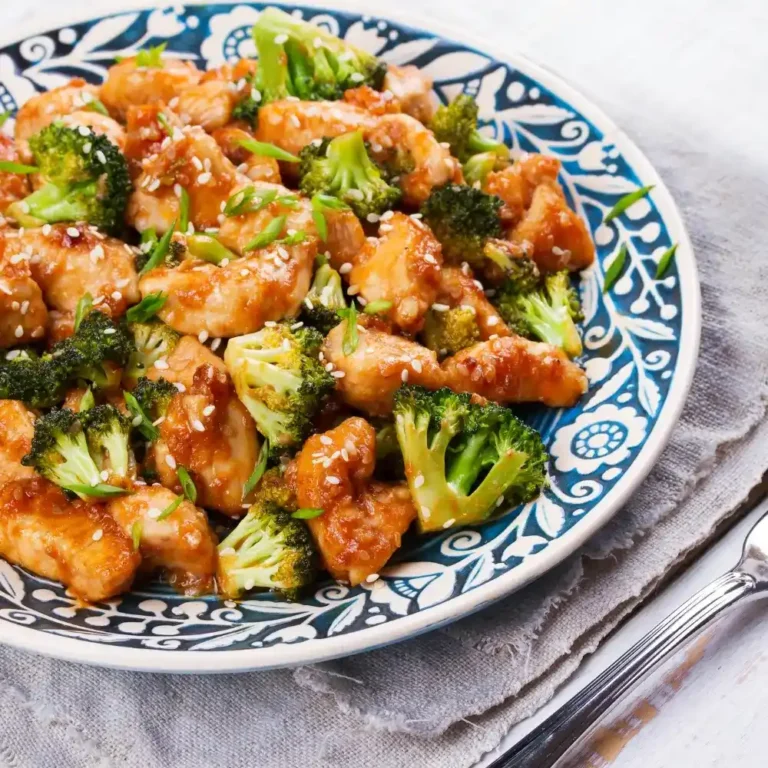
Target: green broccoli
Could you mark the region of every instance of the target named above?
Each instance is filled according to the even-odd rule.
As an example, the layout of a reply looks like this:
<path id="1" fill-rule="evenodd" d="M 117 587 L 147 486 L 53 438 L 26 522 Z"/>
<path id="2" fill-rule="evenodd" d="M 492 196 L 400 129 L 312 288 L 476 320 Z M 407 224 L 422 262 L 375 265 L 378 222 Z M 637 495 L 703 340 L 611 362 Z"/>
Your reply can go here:
<path id="1" fill-rule="evenodd" d="M 181 338 L 180 334 L 160 320 L 153 319 L 146 322 L 128 323 L 128 329 L 133 339 L 133 346 L 123 376 L 125 381 L 134 382 L 147 374 L 157 361 L 170 355 L 173 351 Z"/>
<path id="2" fill-rule="evenodd" d="M 172 399 L 179 391 L 176 386 L 162 377 L 155 380 L 143 377 L 139 381 L 132 394 L 143 412 L 151 422 L 165 416 Z"/>
<path id="3" fill-rule="evenodd" d="M 581 338 L 576 323 L 583 319 L 579 299 L 576 291 L 571 284 L 568 272 L 564 270 L 546 275 L 542 280 L 534 281 L 526 274 L 509 276 L 496 292 L 492 300 L 505 322 L 519 335 L 546 342 L 560 348 L 571 357 L 577 357 L 583 350 Z"/>
<path id="4" fill-rule="evenodd" d="M 125 157 L 109 139 L 86 128 L 69 128 L 60 123 L 53 123 L 29 139 L 29 146 L 45 185 L 24 199 L 9 207 L 8 214 L 23 226 L 39 226 L 45 223 L 84 221 L 108 231 L 117 231 L 123 227 L 125 210 L 132 186 Z"/>
<path id="5" fill-rule="evenodd" d="M 272 325 L 252 334 L 229 339 L 224 358 L 239 397 L 252 415 L 260 432 L 267 438 L 274 455 L 278 455 L 287 449 L 301 444 L 311 429 L 311 421 L 324 399 L 334 388 L 335 380 L 319 361 L 318 356 L 323 337 L 316 329 L 304 327 L 293 330 L 288 322 Z"/>
<path id="6" fill-rule="evenodd" d="M 258 54 L 259 66 L 254 83 L 262 104 L 291 97 L 307 100 L 340 100 L 346 90 L 364 85 L 380 90 L 386 71 L 386 65 L 372 55 L 332 35 L 325 30 L 298 19 L 274 7 L 263 10 L 253 29 L 253 36 Z"/>
<path id="7" fill-rule="evenodd" d="M 131 426 L 131 420 L 125 416 L 113 405 L 98 405 L 79 414 L 79 418 L 84 430 L 90 454 L 100 472 L 106 471 L 110 477 L 124 480 L 133 477 L 135 464 L 129 445 Z"/>
<path id="8" fill-rule="evenodd" d="M 0 399 L 10 399 L 19 400 L 33 408 L 47 408 L 63 400 L 70 382 L 71 374 L 65 362 L 48 354 L 40 356 L 30 350 L 11 350 L 0 358 Z"/>
<path id="9" fill-rule="evenodd" d="M 471 395 L 457 394 L 446 388 L 432 392 L 418 386 L 403 386 L 396 392 L 394 411 L 398 440 L 403 454 L 409 486 L 418 512 L 420 529 L 424 532 L 482 522 L 503 502 L 512 504 L 530 501 L 538 495 L 545 483 L 547 454 L 538 433 L 516 418 L 510 410 L 498 405 L 473 403 Z"/>
<path id="10" fill-rule="evenodd" d="M 400 189 L 387 183 L 375 163 L 370 159 L 361 132 L 355 131 L 330 140 L 325 139 L 318 145 L 310 144 L 300 152 L 300 190 L 309 197 L 318 194 L 330 195 L 344 202 L 361 218 L 380 214 L 393 208 L 401 198 Z"/>
<path id="11" fill-rule="evenodd" d="M 306 324 L 316 329 L 325 336 L 342 320 L 336 311 L 347 307 L 340 274 L 326 262 L 317 268 L 311 287 L 305 298 L 300 319 Z"/>
<path id="12" fill-rule="evenodd" d="M 449 263 L 458 263 L 467 262 L 474 267 L 482 266 L 487 259 L 486 246 L 493 238 L 502 238 L 504 233 L 499 216 L 499 212 L 504 203 L 499 198 L 468 186 L 450 184 L 434 190 L 422 207 L 423 218 L 443 246 L 443 253 Z"/>
<path id="13" fill-rule="evenodd" d="M 425 346 L 443 356 L 452 355 L 480 341 L 481 335 L 475 311 L 470 307 L 459 306 L 439 311 L 430 308 L 426 316 L 422 336 Z"/>

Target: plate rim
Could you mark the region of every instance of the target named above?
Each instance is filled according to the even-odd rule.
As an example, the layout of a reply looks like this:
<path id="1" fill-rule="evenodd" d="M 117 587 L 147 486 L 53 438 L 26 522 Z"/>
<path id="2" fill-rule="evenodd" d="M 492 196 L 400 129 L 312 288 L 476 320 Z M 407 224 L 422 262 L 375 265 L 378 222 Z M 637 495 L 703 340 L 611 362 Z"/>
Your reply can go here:
<path id="1" fill-rule="evenodd" d="M 367 627 L 345 635 L 258 648 L 198 653 L 187 650 L 162 650 L 105 645 L 56 635 L 7 621 L 0 622 L 0 642 L 19 649 L 62 660 L 124 670 L 189 674 L 247 672 L 316 663 L 369 651 L 412 638 L 472 614 L 528 585 L 571 555 L 612 518 L 645 479 L 668 442 L 689 393 L 697 365 L 701 333 L 701 294 L 696 256 L 682 214 L 662 178 L 633 140 L 593 101 L 553 71 L 513 49 L 507 52 L 452 24 L 392 8 L 382 13 L 375 0 L 297 0 L 296 5 L 369 14 L 378 19 L 388 19 L 445 39 L 462 43 L 521 70 L 578 108 L 584 116 L 617 142 L 630 165 L 644 181 L 654 184 L 654 202 L 664 213 L 665 223 L 673 242 L 678 242 L 678 253 L 687 257 L 678 261 L 682 310 L 677 364 L 667 397 L 643 447 L 619 483 L 600 500 L 601 511 L 585 515 L 583 521 L 521 565 L 476 588 L 438 604 L 377 626 Z M 17 25 L 12 33 L 0 36 L 1 48 L 50 31 L 120 13 L 164 7 L 155 0 L 130 0 L 120 3 L 110 2 L 100 15 L 55 10 L 43 21 L 37 18 Z M 208 6 L 206 0 L 184 0 L 183 6 Z M 215 3 L 232 8 L 249 5 L 247 1 Z M 269 4 L 292 6 L 280 1 Z"/>

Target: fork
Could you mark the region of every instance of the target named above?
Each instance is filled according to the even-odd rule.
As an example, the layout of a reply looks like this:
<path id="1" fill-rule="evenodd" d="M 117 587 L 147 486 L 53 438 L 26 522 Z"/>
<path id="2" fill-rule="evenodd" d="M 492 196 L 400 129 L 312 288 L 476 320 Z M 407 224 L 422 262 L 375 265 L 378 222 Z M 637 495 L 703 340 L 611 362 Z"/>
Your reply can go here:
<path id="1" fill-rule="evenodd" d="M 592 682 L 511 749 L 492 763 L 488 768 L 552 768 L 573 747 L 641 680 L 684 644 L 742 602 L 765 596 L 768 591 L 768 513 L 759 520 L 746 537 L 741 558 L 734 568 L 702 589 L 659 624 Z"/>

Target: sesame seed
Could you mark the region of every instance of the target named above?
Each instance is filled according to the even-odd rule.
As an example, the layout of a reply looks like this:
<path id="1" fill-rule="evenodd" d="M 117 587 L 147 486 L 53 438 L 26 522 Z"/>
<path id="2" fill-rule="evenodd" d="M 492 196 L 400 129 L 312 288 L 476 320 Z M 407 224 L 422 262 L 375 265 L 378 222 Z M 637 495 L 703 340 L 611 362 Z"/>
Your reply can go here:
<path id="1" fill-rule="evenodd" d="M 365 581 L 367 582 L 365 583 L 373 583 L 377 581 L 380 578 L 378 573 L 373 573 L 366 577 Z"/>
<path id="2" fill-rule="evenodd" d="M 403 383 L 407 382 L 409 377 L 409 373 L 407 369 L 403 369 L 401 373 L 401 379 Z"/>
<path id="3" fill-rule="evenodd" d="M 333 371 L 331 375 L 335 378 L 340 379 L 345 377 L 345 372 L 341 371 Z"/>
<path id="4" fill-rule="evenodd" d="M 17 338 L 21 338 L 24 332 L 22 325 L 18 325 L 15 330 L 13 335 Z"/>
<path id="5" fill-rule="evenodd" d="M 499 338 L 498 334 L 494 334 L 490 335 L 488 340 L 494 340 Z"/>
<path id="6" fill-rule="evenodd" d="M 75 238 L 79 237 L 81 233 L 80 232 L 76 227 L 68 227 L 66 231 L 67 233 L 70 237 Z"/>
<path id="7" fill-rule="evenodd" d="M 98 541 L 102 539 L 103 535 L 103 530 L 100 528 L 93 532 L 92 538 L 94 541 Z"/>
<path id="8" fill-rule="evenodd" d="M 10 361 L 21 355 L 21 350 L 11 350 L 6 354 L 5 359 L 9 361 Z"/>
<path id="9" fill-rule="evenodd" d="M 482 283 L 478 280 L 473 280 L 474 285 L 480 290 L 484 290 L 484 287 Z"/>
<path id="10" fill-rule="evenodd" d="M 410 214 L 410 218 L 417 221 L 423 218 L 423 215 L 420 213 L 412 213 L 414 214 Z"/>
<path id="11" fill-rule="evenodd" d="M 276 321 L 265 321 L 264 325 L 266 326 L 264 327 L 272 328 L 277 326 L 277 325 Z"/>
<path id="12" fill-rule="evenodd" d="M 200 174 L 197 178 L 197 182 L 202 185 L 206 185 L 210 182 L 212 178 L 212 174 L 207 171 Z"/>
<path id="13" fill-rule="evenodd" d="M 340 480 L 339 478 L 333 475 L 330 475 L 326 477 L 326 481 L 328 484 L 335 485 L 339 485 L 341 481 Z"/>
<path id="14" fill-rule="evenodd" d="M 39 338 L 43 336 L 45 331 L 43 326 L 38 326 L 31 334 L 32 338 Z"/>
<path id="15" fill-rule="evenodd" d="M 202 412 L 204 416 L 208 417 L 209 416 L 214 412 L 216 408 L 215 405 L 212 405 L 212 404 L 205 407 Z"/>
<path id="16" fill-rule="evenodd" d="M 364 201 L 364 196 L 361 190 L 355 189 L 351 189 L 347 191 L 346 196 L 351 199 L 358 201 Z"/>
<path id="17" fill-rule="evenodd" d="M 424 475 L 420 474 L 414 479 L 413 484 L 415 488 L 419 488 L 424 485 L 425 480 Z"/>
<path id="18" fill-rule="evenodd" d="M 437 312 L 444 312 L 449 310 L 450 308 L 448 305 L 440 303 L 434 303 L 431 305 L 431 309 Z"/>
<path id="19" fill-rule="evenodd" d="M 339 269 L 339 273 L 343 275 L 349 273 L 353 269 L 353 265 L 349 262 L 344 262 Z"/>
<path id="20" fill-rule="evenodd" d="M 349 78 L 352 82 L 359 83 L 363 82 L 365 80 L 365 76 L 361 73 L 357 72 L 355 72 Z"/>
<path id="21" fill-rule="evenodd" d="M 499 320 L 500 319 L 496 316 L 491 316 L 487 318 L 487 325 L 492 327 L 498 324 Z"/>
<path id="22" fill-rule="evenodd" d="M 161 515 L 162 511 L 161 509 L 152 507 L 147 510 L 147 516 L 152 519 L 156 519 Z"/>
<path id="23" fill-rule="evenodd" d="M 303 327 L 304 323 L 301 321 L 295 323 L 290 326 L 291 330 L 297 330 L 302 327 Z"/>
<path id="24" fill-rule="evenodd" d="M 325 435 L 321 435 L 320 440 L 321 444 L 326 445 L 332 445 L 333 443 L 332 439 Z"/>
<path id="25" fill-rule="evenodd" d="M 168 454 L 165 458 L 166 463 L 171 469 L 175 469 L 177 467 L 177 463 L 175 459 L 172 455 Z"/>
<path id="26" fill-rule="evenodd" d="M 413 360 L 411 364 L 414 371 L 418 373 L 421 373 L 423 369 L 421 361 L 417 360 Z"/>
<path id="27" fill-rule="evenodd" d="M 116 301 L 120 301 L 123 297 L 121 292 L 119 291 L 114 291 L 111 295 L 112 299 Z"/>
<path id="28" fill-rule="evenodd" d="M 246 591 L 253 589 L 255 583 L 253 579 L 247 579 L 244 583 L 244 587 Z"/>
<path id="29" fill-rule="evenodd" d="M 30 301 L 26 300 L 21 304 L 20 310 L 22 315 L 26 315 L 30 305 Z"/>
<path id="30" fill-rule="evenodd" d="M 140 425 L 142 423 L 143 419 L 141 415 L 138 415 L 133 418 L 131 422 L 132 426 L 136 427 Z"/>
<path id="31" fill-rule="evenodd" d="M 425 506 L 421 506 L 421 513 L 424 519 L 429 519 L 431 516 L 431 511 L 429 508 Z"/>
<path id="32" fill-rule="evenodd" d="M 198 171 L 203 171 L 203 165 L 201 161 L 197 156 L 193 156 L 191 159 L 192 164 L 193 164 Z"/>
<path id="33" fill-rule="evenodd" d="M 305 297 L 304 302 L 305 306 L 310 310 L 311 310 L 315 307 L 311 301 L 308 297 Z"/>
<path id="34" fill-rule="evenodd" d="M 202 330 L 198 335 L 198 340 L 201 344 L 205 343 L 209 336 L 209 334 L 206 330 Z"/>
<path id="35" fill-rule="evenodd" d="M 244 268 L 240 270 L 240 276 L 246 277 L 246 276 L 250 275 L 250 271 L 246 268 Z"/>
<path id="36" fill-rule="evenodd" d="M 169 365 L 165 357 L 161 357 L 154 363 L 154 367 L 160 370 L 169 370 Z"/>
<path id="37" fill-rule="evenodd" d="M 92 143 L 91 142 L 87 142 L 83 145 L 82 149 L 84 154 L 89 154 L 91 151 L 92 147 Z"/>
<path id="38" fill-rule="evenodd" d="M 450 519 L 444 523 L 442 527 L 445 529 L 447 529 L 454 525 L 456 521 L 454 520 L 456 519 L 452 518 Z"/>
<path id="39" fill-rule="evenodd" d="M 159 179 L 155 178 L 147 185 L 147 189 L 149 192 L 153 192 L 157 190 L 160 186 L 161 183 Z"/>
<path id="40" fill-rule="evenodd" d="M 222 269 L 223 268 L 229 265 L 231 259 L 227 258 L 223 258 L 225 259 L 222 259 L 219 265 Z"/>
<path id="41" fill-rule="evenodd" d="M 348 294 L 351 295 L 356 295 L 360 290 L 359 286 L 355 285 L 350 285 L 348 289 Z"/>
<path id="42" fill-rule="evenodd" d="M 20 309 L 20 305 L 18 301 L 13 301 L 11 305 L 11 307 L 13 311 L 17 311 Z"/>
<path id="43" fill-rule="evenodd" d="M 425 261 L 430 264 L 435 265 L 438 263 L 434 256 L 430 254 L 426 254 L 424 258 Z"/>
<path id="44" fill-rule="evenodd" d="M 299 119 L 296 115 L 291 115 L 289 119 L 289 121 L 294 127 L 298 128 L 302 125 Z"/>
<path id="45" fill-rule="evenodd" d="M 90 255 L 91 261 L 94 263 L 103 258 L 104 258 L 105 254 L 104 247 L 100 244 L 98 244 L 91 250 Z"/>
<path id="46" fill-rule="evenodd" d="M 325 366 L 325 370 L 327 371 L 331 371 L 334 369 L 334 365 L 332 362 L 328 362 Z"/>
<path id="47" fill-rule="evenodd" d="M 216 351 L 219 347 L 221 344 L 221 338 L 216 338 L 212 340 L 211 347 L 210 347 L 212 351 Z"/>
<path id="48" fill-rule="evenodd" d="M 380 219 L 379 215 L 375 213 L 369 213 L 366 217 L 367 221 L 371 223 L 375 223 L 379 221 Z"/>
<path id="49" fill-rule="evenodd" d="M 109 478 L 109 472 L 105 469 L 100 472 L 100 477 L 102 481 L 106 482 Z"/>
<path id="50" fill-rule="evenodd" d="M 14 254 L 9 260 L 11 264 L 15 265 L 20 263 L 28 258 L 23 252 L 18 254 Z"/>
<path id="51" fill-rule="evenodd" d="M 91 133 L 90 129 L 86 126 L 78 126 L 78 131 L 81 136 L 86 137 L 90 135 Z"/>
<path id="52" fill-rule="evenodd" d="M 504 498 L 505 497 L 501 496 L 497 499 L 496 503 L 496 507 L 497 507 L 501 506 L 504 502 Z"/>
<path id="53" fill-rule="evenodd" d="M 288 35 L 283 33 L 284 34 L 279 34 L 275 36 L 274 41 L 275 45 L 281 45 L 288 41 Z"/>
<path id="54" fill-rule="evenodd" d="M 49 224 L 45 224 L 42 228 L 42 232 L 45 237 L 46 235 L 46 237 L 50 235 L 52 231 L 52 226 Z"/>
<path id="55" fill-rule="evenodd" d="M 166 417 L 164 415 L 153 421 L 153 426 L 158 426 L 164 422 Z"/>
<path id="56" fill-rule="evenodd" d="M 340 452 L 341 454 L 342 459 L 346 462 L 350 461 L 349 460 L 349 454 L 346 448 L 342 448 Z"/>
<path id="57" fill-rule="evenodd" d="M 192 422 L 192 426 L 195 430 L 199 432 L 203 432 L 205 431 L 205 427 L 199 419 L 194 419 Z"/>

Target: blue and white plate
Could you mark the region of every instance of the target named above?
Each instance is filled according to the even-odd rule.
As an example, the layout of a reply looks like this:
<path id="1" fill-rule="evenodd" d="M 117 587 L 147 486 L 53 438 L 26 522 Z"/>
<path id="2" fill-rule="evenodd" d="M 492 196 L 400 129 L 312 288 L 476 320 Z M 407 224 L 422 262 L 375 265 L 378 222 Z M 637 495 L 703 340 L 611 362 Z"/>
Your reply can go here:
<path id="1" fill-rule="evenodd" d="M 513 148 L 551 154 L 562 161 L 561 181 L 575 209 L 587 220 L 598 249 L 597 263 L 582 274 L 581 293 L 586 317 L 584 365 L 590 379 L 590 392 L 571 410 L 531 409 L 527 414 L 550 448 L 550 488 L 540 499 L 484 525 L 409 540 L 378 582 L 353 589 L 327 581 L 300 603 L 286 603 L 267 593 L 236 603 L 210 598 L 188 600 L 159 585 L 83 609 L 60 585 L 0 561 L 0 642 L 72 660 L 133 669 L 194 672 L 248 670 L 317 661 L 370 649 L 419 634 L 486 606 L 544 573 L 577 548 L 621 507 L 658 457 L 682 408 L 694 371 L 700 331 L 699 293 L 694 253 L 679 214 L 661 179 L 637 148 L 597 107 L 549 72 L 514 54 L 490 51 L 458 31 L 366 14 L 356 2 L 354 12 L 311 6 L 290 7 L 294 14 L 316 23 L 395 64 L 416 64 L 434 78 L 438 95 L 447 100 L 464 91 L 476 96 L 486 129 L 503 137 Z M 36 92 L 52 88 L 77 75 L 99 83 L 115 58 L 166 41 L 168 54 L 193 59 L 202 69 L 256 54 L 249 32 L 263 4 L 178 5 L 157 9 L 144 2 L 135 10 L 84 20 L 69 19 L 0 48 L 0 106 L 13 112 Z M 624 195 L 644 185 L 654 185 L 653 192 L 608 224 L 601 223 L 608 210 Z M 625 271 L 609 292 L 603 292 L 606 269 L 624 244 L 628 250 Z M 672 244 L 678 244 L 675 261 L 663 279 L 655 279 L 657 260 Z"/>

